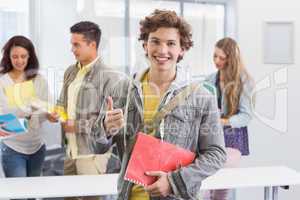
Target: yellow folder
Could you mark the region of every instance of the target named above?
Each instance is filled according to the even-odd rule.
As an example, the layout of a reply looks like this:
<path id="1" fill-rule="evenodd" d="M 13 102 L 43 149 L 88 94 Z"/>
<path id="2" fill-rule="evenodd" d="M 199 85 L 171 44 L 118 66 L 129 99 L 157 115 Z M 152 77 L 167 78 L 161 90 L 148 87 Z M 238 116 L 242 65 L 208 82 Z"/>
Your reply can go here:
<path id="1" fill-rule="evenodd" d="M 53 105 L 45 101 L 43 101 L 38 98 L 37 98 L 33 82 L 31 81 L 26 81 L 24 82 L 15 84 L 4 88 L 8 101 L 8 106 L 11 107 L 19 107 L 30 106 L 34 108 L 43 110 L 50 113 L 55 112 L 59 115 L 61 121 L 66 121 L 68 118 L 67 114 L 62 106 L 59 106 Z"/>
<path id="2" fill-rule="evenodd" d="M 49 109 L 49 113 L 57 112 L 56 113 L 58 114 L 61 121 L 64 122 L 68 119 L 68 115 L 67 114 L 62 106 L 53 106 Z"/>
<path id="3" fill-rule="evenodd" d="M 9 86 L 4 88 L 8 101 L 8 106 L 11 107 L 23 107 L 29 104 L 30 104 L 31 101 L 36 98 L 36 94 L 33 83 L 32 81 L 24 81 L 26 82 L 19 83 L 13 84 L 15 85 Z"/>
<path id="4" fill-rule="evenodd" d="M 59 120 L 63 122 L 65 122 L 68 118 L 68 116 L 63 106 L 60 106 L 54 105 L 45 101 L 38 99 L 36 99 L 32 101 L 30 105 L 34 108 L 36 109 L 43 110 L 45 112 L 52 113 L 54 112 L 58 114 L 59 116 Z"/>

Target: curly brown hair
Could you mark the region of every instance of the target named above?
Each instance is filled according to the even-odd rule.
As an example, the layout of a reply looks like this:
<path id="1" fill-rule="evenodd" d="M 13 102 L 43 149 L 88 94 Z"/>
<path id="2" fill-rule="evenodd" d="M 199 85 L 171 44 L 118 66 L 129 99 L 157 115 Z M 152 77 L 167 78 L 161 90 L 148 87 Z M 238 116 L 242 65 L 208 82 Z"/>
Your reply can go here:
<path id="1" fill-rule="evenodd" d="M 142 20 L 140 22 L 140 35 L 138 39 L 140 41 L 144 41 L 145 43 L 148 39 L 150 33 L 153 32 L 162 27 L 170 28 L 174 28 L 178 29 L 180 36 L 180 44 L 182 48 L 186 51 L 190 49 L 193 45 L 192 36 L 192 30 L 190 24 L 189 24 L 181 17 L 177 15 L 175 11 L 154 9 L 156 10 L 148 16 L 147 16 Z M 182 58 L 183 57 L 179 57 L 177 62 L 179 62 Z"/>

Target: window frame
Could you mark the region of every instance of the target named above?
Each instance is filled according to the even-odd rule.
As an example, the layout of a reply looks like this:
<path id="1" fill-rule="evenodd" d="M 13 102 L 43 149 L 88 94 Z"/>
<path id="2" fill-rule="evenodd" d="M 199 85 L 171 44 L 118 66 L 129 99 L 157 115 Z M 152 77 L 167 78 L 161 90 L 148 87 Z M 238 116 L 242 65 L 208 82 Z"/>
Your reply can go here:
<path id="1" fill-rule="evenodd" d="M 224 36 L 228 36 L 232 37 L 236 39 L 237 37 L 237 29 L 236 4 L 236 0 L 159 0 L 162 1 L 169 1 L 176 2 L 180 3 L 180 15 L 182 16 L 184 12 L 184 3 L 193 3 L 210 4 L 214 4 L 223 5 L 225 9 Z M 40 23 L 39 19 L 40 9 L 40 0 L 32 0 L 28 2 L 30 3 L 29 11 L 30 15 L 29 20 L 30 21 L 29 28 L 29 33 L 31 38 L 34 42 L 37 50 L 38 55 L 40 51 L 39 45 L 40 47 L 40 41 L 39 37 L 40 33 Z M 125 0 L 124 7 L 125 5 L 124 20 L 124 38 L 130 38 L 130 26 L 129 22 L 130 16 L 130 6 L 131 0 Z M 131 56 L 129 40 L 125 40 L 125 63 L 124 72 L 128 74 L 130 71 Z"/>

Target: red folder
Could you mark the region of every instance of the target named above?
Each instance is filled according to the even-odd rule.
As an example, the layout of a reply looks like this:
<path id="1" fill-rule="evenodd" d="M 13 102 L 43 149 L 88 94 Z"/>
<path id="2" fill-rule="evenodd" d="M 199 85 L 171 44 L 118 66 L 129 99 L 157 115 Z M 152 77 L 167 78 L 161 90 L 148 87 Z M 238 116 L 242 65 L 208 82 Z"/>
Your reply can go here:
<path id="1" fill-rule="evenodd" d="M 130 158 L 125 174 L 124 179 L 137 184 L 145 186 L 153 184 L 157 179 L 157 177 L 154 177 L 145 175 L 145 172 L 150 171 L 162 171 L 166 172 L 173 171 L 183 166 L 187 166 L 193 162 L 195 158 L 195 153 L 177 146 L 176 145 L 161 141 L 161 140 L 149 135 L 139 132 L 137 136 L 137 139 Z"/>

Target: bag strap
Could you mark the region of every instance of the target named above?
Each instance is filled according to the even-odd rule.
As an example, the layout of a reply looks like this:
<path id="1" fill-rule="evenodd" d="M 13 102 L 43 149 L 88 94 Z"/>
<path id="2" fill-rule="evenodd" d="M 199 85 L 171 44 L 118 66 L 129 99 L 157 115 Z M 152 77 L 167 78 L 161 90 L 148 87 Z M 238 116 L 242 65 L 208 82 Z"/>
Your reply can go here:
<path id="1" fill-rule="evenodd" d="M 159 125 L 162 119 L 167 115 L 176 107 L 181 104 L 185 102 L 188 97 L 199 87 L 200 83 L 193 83 L 189 85 L 181 91 L 165 105 L 154 115 L 152 122 L 152 127 L 154 131 L 155 128 L 156 130 Z"/>

